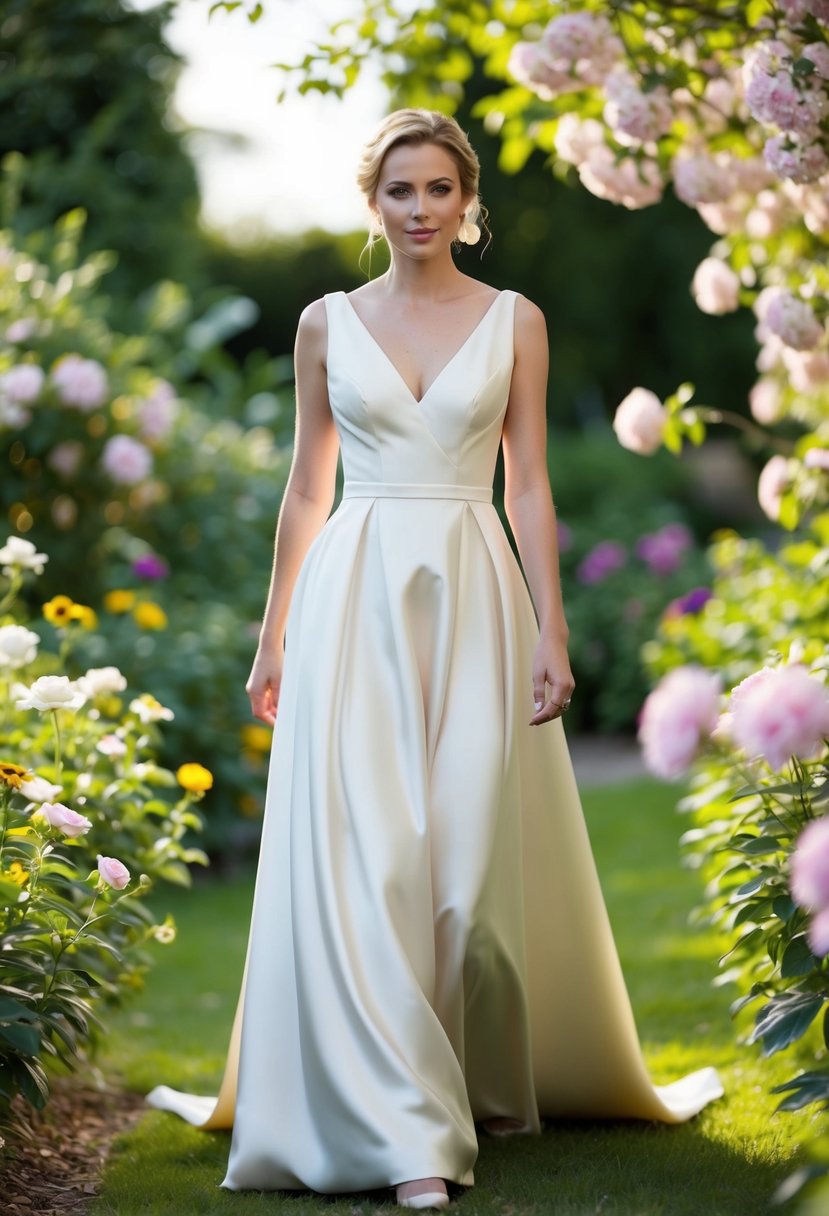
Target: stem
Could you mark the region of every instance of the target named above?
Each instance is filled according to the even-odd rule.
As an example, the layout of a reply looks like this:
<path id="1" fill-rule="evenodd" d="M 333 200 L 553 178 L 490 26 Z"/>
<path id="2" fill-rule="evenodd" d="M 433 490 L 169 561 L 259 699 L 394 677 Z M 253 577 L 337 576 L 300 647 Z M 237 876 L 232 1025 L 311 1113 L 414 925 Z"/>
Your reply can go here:
<path id="1" fill-rule="evenodd" d="M 55 760 L 56 782 L 59 782 L 62 774 L 61 739 L 58 712 L 55 708 L 51 710 L 55 733 Z"/>
<path id="2" fill-rule="evenodd" d="M 4 786 L 1 799 L 2 803 L 0 810 L 2 814 L 2 821 L 0 824 L 0 858 L 2 858 L 7 828 L 9 808 L 11 797 L 11 787 Z"/>
<path id="3" fill-rule="evenodd" d="M 690 407 L 705 421 L 715 423 L 727 423 L 741 429 L 754 438 L 784 454 L 791 454 L 794 450 L 794 442 L 772 435 L 745 417 L 732 411 L 701 405 Z"/>

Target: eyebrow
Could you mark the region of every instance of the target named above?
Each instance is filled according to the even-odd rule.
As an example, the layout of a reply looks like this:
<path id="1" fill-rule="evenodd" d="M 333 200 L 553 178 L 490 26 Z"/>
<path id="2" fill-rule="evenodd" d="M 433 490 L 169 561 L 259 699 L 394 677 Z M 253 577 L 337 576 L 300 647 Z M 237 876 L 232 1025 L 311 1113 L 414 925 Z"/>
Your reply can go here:
<path id="1" fill-rule="evenodd" d="M 399 179 L 395 179 L 387 183 L 388 186 L 395 185 L 400 185 L 409 186 L 413 183 Z M 452 184 L 452 179 L 447 176 L 440 177 L 432 180 L 427 185 L 431 185 L 446 181 Z"/>

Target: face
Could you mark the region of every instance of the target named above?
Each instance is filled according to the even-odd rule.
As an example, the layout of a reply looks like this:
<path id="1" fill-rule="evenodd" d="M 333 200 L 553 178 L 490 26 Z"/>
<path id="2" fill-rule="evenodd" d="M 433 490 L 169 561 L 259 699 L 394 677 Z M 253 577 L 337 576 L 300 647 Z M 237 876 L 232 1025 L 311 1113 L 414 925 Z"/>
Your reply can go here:
<path id="1" fill-rule="evenodd" d="M 434 144 L 425 143 L 418 145 L 399 145 L 391 149 L 384 158 L 375 196 L 370 202 L 374 214 L 381 220 L 384 234 L 390 246 L 399 254 L 418 259 L 424 259 L 448 249 L 458 230 L 465 207 L 472 199 L 462 197 L 457 163 L 446 150 Z"/>

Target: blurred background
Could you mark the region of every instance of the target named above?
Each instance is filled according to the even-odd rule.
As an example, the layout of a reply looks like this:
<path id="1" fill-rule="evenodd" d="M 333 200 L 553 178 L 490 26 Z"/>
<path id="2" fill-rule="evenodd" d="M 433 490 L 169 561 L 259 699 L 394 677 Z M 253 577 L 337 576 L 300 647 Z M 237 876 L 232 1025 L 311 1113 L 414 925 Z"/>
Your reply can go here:
<path id="1" fill-rule="evenodd" d="M 354 174 L 361 144 L 395 100 L 370 73 L 345 98 L 297 94 L 276 102 L 282 82 L 274 63 L 298 59 L 304 44 L 350 3 L 275 3 L 256 25 L 197 0 L 153 4 L 98 0 L 5 0 L 0 11 L 0 277 L 0 370 L 29 362 L 45 368 L 72 357 L 29 411 L 23 391 L 0 412 L 0 497 L 7 533 L 27 537 L 50 557 L 36 595 L 66 595 L 96 611 L 97 627 L 77 637 L 69 660 L 78 675 L 89 665 L 117 664 L 136 691 L 148 690 L 176 714 L 164 730 L 166 762 L 200 761 L 215 773 L 204 843 L 217 861 L 256 847 L 271 731 L 252 719 L 245 691 L 270 575 L 274 529 L 291 452 L 294 410 L 291 353 L 297 319 L 306 304 L 328 291 L 353 289 L 367 278 L 358 263 L 367 228 Z M 710 577 L 704 549 L 714 531 L 731 525 L 750 537 L 769 525 L 756 504 L 756 478 L 764 460 L 745 441 L 716 436 L 677 460 L 664 450 L 643 459 L 618 446 L 610 424 L 618 402 L 637 384 L 664 398 L 690 377 L 698 401 L 746 415 L 756 352 L 750 313 L 708 316 L 697 309 L 688 286 L 712 239 L 696 213 L 670 196 L 659 206 L 631 213 L 554 176 L 538 152 L 515 177 L 497 169 L 499 143 L 469 111 L 488 83 L 471 80 L 459 119 L 479 153 L 493 242 L 458 254 L 463 271 L 536 300 L 547 316 L 551 347 L 549 467 L 560 527 L 562 575 L 578 693 L 568 718 L 568 733 L 632 733 L 648 686 L 639 654 L 661 617 L 703 590 Z M 372 257 L 372 277 L 386 267 L 379 248 Z"/>

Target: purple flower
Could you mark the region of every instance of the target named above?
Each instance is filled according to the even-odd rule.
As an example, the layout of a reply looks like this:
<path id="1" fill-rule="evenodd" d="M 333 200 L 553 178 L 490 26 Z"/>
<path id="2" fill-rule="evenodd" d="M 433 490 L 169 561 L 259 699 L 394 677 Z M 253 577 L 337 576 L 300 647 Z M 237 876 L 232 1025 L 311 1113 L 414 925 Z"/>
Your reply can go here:
<path id="1" fill-rule="evenodd" d="M 584 557 L 577 568 L 577 577 L 582 583 L 591 584 L 600 582 L 611 573 L 625 564 L 627 555 L 624 546 L 616 540 L 606 540 L 597 543 Z"/>
<path id="2" fill-rule="evenodd" d="M 713 598 L 713 592 L 707 587 L 701 586 L 692 589 L 676 601 L 679 615 L 695 614 L 699 612 L 707 601 Z"/>
<path id="3" fill-rule="evenodd" d="M 558 519 L 556 519 L 557 538 L 559 550 L 562 553 L 570 550 L 573 544 L 572 531 L 569 526 Z"/>
<path id="4" fill-rule="evenodd" d="M 683 553 L 692 543 L 692 534 L 682 523 L 674 522 L 666 525 L 654 533 L 644 534 L 636 544 L 636 552 L 646 563 L 654 574 L 665 575 L 672 573 L 681 566 Z"/>
<path id="5" fill-rule="evenodd" d="M 156 580 L 164 578 L 169 574 L 169 566 L 164 559 L 153 553 L 148 553 L 136 559 L 132 566 L 133 572 L 138 576 L 150 580 Z"/>

